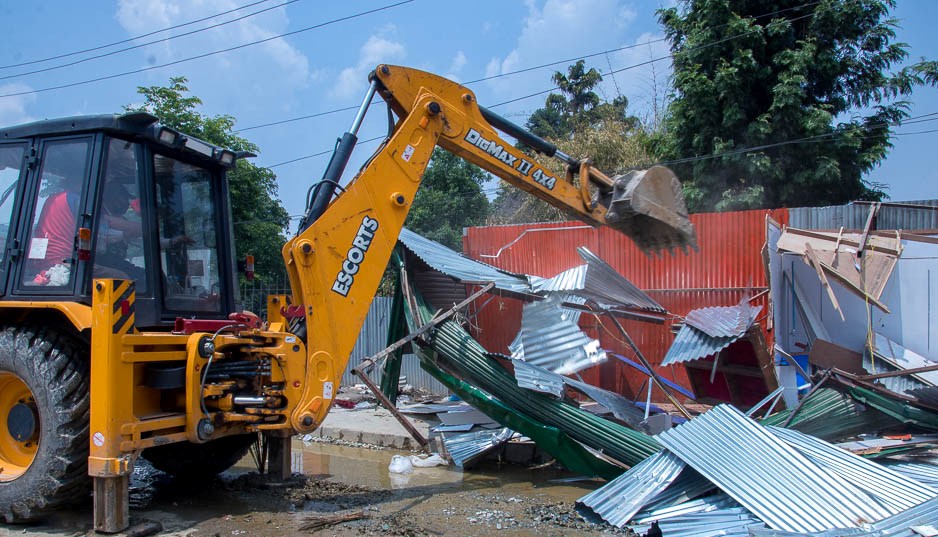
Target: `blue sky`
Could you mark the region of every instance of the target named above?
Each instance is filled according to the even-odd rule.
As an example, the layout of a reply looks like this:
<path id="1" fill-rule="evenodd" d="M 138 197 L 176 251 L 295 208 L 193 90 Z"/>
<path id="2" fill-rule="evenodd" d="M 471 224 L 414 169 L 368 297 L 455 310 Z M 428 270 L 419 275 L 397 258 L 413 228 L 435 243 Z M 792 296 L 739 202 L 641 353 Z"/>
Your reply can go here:
<path id="1" fill-rule="evenodd" d="M 367 87 L 366 74 L 378 63 L 402 64 L 441 74 L 463 82 L 553 62 L 561 63 L 524 73 L 471 84 L 481 103 L 489 106 L 551 88 L 550 75 L 577 57 L 634 46 L 589 58 L 588 64 L 606 73 L 667 55 L 666 42 L 651 42 L 663 37 L 653 11 L 664 2 L 631 0 L 414 1 L 369 14 L 355 15 L 394 4 L 396 0 L 327 2 L 314 0 L 266 0 L 231 14 L 95 52 L 32 65 L 0 69 L 0 95 L 19 94 L 0 98 L 0 126 L 59 116 L 119 112 L 124 104 L 139 103 L 136 86 L 167 85 L 170 76 L 187 76 L 192 92 L 204 101 L 203 114 L 232 114 L 244 128 L 358 105 Z M 0 48 L 0 65 L 5 66 L 116 42 L 246 5 L 258 0 L 190 0 L 48 1 L 0 3 L 0 20 L 4 21 L 4 46 Z M 938 133 L 898 135 L 891 155 L 868 179 L 888 184 L 892 200 L 938 198 Z M 268 166 L 326 151 L 351 124 L 354 110 L 242 132 L 262 148 L 256 164 Z M 607 76 L 599 91 L 604 97 L 629 96 L 633 113 L 651 120 L 666 98 L 671 64 L 665 60 Z M 931 0 L 902 0 L 893 15 L 900 19 L 899 41 L 908 42 L 911 59 L 938 59 L 938 41 L 933 26 L 938 17 L 938 2 Z M 321 176 L 328 154 L 276 166 L 281 199 L 291 215 L 302 213 L 306 189 Z M 23 74 L 223 22 L 264 9 L 269 10 L 210 30 L 41 73 Z M 541 95 L 492 108 L 520 124 L 544 102 Z M 913 97 L 912 116 L 938 112 L 938 90 L 921 87 Z M 374 107 L 359 136 L 363 141 L 385 132 L 384 107 Z M 298 30 L 288 37 L 165 67 L 158 66 Z M 146 71 L 63 89 L 24 93 L 142 69 Z M 901 127 L 898 133 L 918 133 L 935 129 L 935 121 Z M 374 148 L 374 143 L 358 147 L 351 169 L 355 169 Z M 303 31 L 311 26 L 346 17 L 352 18 Z"/>

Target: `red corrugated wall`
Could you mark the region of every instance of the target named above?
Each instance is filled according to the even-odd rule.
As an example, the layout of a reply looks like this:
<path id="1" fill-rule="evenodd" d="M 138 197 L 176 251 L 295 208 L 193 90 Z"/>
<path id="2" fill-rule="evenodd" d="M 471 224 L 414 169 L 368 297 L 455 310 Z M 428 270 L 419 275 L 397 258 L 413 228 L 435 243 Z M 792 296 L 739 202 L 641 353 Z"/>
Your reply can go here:
<path id="1" fill-rule="evenodd" d="M 584 263 L 575 251 L 578 246 L 586 246 L 675 315 L 684 315 L 691 310 L 708 306 L 735 305 L 746 293 L 757 294 L 766 289 L 767 282 L 760 251 L 765 241 L 765 217 L 770 216 L 782 224 L 788 223 L 788 210 L 780 209 L 691 215 L 691 220 L 696 227 L 700 251 L 650 258 L 641 253 L 628 238 L 608 228 L 593 229 L 578 222 L 549 223 L 468 228 L 464 237 L 464 252 L 471 257 L 509 271 L 547 277 Z M 494 352 L 507 352 L 507 346 L 520 328 L 521 302 L 512 299 L 496 297 L 483 305 L 478 314 L 476 336 L 487 349 Z M 642 391 L 646 377 L 614 359 L 584 372 L 584 380 L 630 397 L 636 397 Z M 664 326 L 627 320 L 623 325 L 652 364 L 659 364 L 674 339 L 668 322 Z M 600 338 L 604 348 L 631 358 L 614 327 L 583 315 L 581 325 L 591 336 Z M 681 365 L 658 370 L 663 375 L 689 388 L 688 381 Z M 768 302 L 766 293 L 753 302 L 764 307 L 759 321 L 766 333 L 767 342 L 772 340 L 766 317 Z M 661 400 L 661 394 L 655 394 L 655 400 Z"/>

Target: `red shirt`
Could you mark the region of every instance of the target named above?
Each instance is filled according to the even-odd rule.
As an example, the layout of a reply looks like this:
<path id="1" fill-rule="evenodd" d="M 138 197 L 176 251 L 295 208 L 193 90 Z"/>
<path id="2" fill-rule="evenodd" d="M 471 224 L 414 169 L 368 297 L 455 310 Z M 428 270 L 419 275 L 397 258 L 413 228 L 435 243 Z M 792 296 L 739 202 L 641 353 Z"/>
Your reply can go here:
<path id="1" fill-rule="evenodd" d="M 63 191 L 51 196 L 45 201 L 39 217 L 33 237 L 35 239 L 48 239 L 44 258 L 29 260 L 32 270 L 37 273 L 45 270 L 54 265 L 63 263 L 68 265 L 73 253 L 76 229 L 76 217 L 72 205 L 77 205 L 77 194 L 71 194 L 72 200 L 69 200 L 69 192 Z"/>

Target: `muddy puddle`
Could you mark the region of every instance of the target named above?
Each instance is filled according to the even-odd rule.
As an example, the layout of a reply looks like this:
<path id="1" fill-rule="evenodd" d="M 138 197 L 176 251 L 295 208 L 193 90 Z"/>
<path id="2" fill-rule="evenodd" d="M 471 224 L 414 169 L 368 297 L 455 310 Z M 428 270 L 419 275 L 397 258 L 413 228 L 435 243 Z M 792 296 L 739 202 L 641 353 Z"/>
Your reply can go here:
<path id="1" fill-rule="evenodd" d="M 275 484 L 256 474 L 256 467 L 250 456 L 212 482 L 183 484 L 143 463 L 137 466 L 131 485 L 131 522 L 158 522 L 164 529 L 159 535 L 186 537 L 222 537 L 242 535 L 429 536 L 454 535 L 595 535 L 626 534 L 611 527 L 587 523 L 574 511 L 574 501 L 599 484 L 591 481 L 568 481 L 571 475 L 551 469 L 530 469 L 488 462 L 465 472 L 451 467 L 417 468 L 409 475 L 390 474 L 388 469 L 392 456 L 409 453 L 294 441 L 293 470 L 298 473 L 288 483 Z M 0 526 L 0 536 L 24 535 L 91 536 L 91 507 L 89 503 L 57 514 L 40 523 L 27 526 Z"/>

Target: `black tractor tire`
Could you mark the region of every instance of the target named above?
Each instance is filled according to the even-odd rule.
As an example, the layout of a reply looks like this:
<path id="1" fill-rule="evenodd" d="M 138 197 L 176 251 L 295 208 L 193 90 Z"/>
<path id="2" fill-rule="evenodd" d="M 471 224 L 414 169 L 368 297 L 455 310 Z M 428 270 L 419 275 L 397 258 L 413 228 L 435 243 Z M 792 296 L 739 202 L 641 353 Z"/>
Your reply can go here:
<path id="1" fill-rule="evenodd" d="M 29 522 L 68 505 L 87 499 L 91 491 L 91 481 L 87 473 L 87 460 L 89 453 L 90 385 L 89 361 L 87 348 L 72 338 L 48 328 L 0 326 L 0 374 L 16 376 L 31 392 L 38 420 L 34 430 L 38 430 L 38 440 L 34 458 L 24 472 L 11 480 L 0 482 L 0 519 L 8 523 Z M 0 425 L 9 442 L 8 416 L 0 416 Z"/>
<path id="2" fill-rule="evenodd" d="M 245 434 L 224 437 L 201 444 L 185 442 L 164 445 L 145 449 L 141 455 L 156 468 L 182 481 L 199 481 L 210 479 L 234 465 L 246 455 L 258 437 L 254 434 Z"/>

